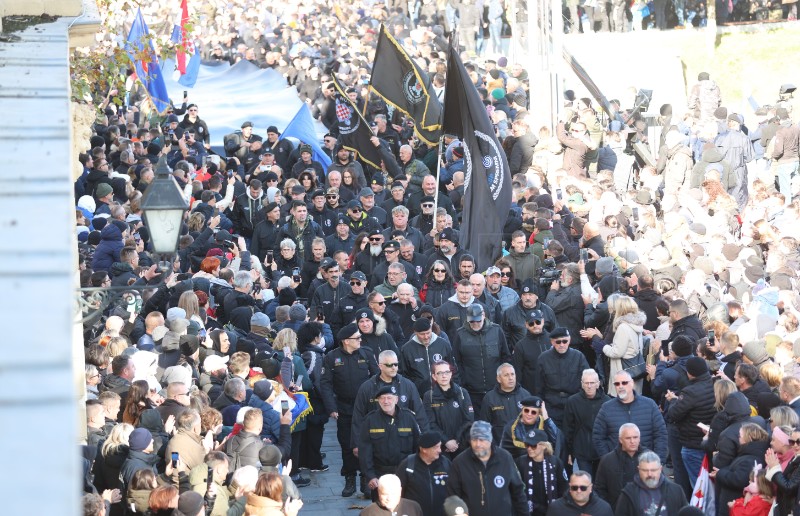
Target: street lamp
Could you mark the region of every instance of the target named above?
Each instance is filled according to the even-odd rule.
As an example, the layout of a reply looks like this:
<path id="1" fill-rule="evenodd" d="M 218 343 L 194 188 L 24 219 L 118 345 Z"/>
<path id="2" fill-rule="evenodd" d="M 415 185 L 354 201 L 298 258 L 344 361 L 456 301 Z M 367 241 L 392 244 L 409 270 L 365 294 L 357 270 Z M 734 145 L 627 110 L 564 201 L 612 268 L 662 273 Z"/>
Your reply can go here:
<path id="1" fill-rule="evenodd" d="M 157 165 L 153 182 L 149 185 L 144 193 L 141 205 L 144 220 L 149 231 L 154 252 L 163 255 L 172 255 L 177 251 L 184 213 L 188 210 L 189 206 L 175 180 L 171 175 L 164 156 L 162 156 Z"/>

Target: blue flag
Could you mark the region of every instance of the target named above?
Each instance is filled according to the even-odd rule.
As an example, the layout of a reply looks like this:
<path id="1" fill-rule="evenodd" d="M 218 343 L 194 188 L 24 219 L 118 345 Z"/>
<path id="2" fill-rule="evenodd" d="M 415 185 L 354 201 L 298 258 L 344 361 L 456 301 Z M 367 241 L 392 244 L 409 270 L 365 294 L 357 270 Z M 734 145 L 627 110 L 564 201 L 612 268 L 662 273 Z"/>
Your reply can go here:
<path id="1" fill-rule="evenodd" d="M 309 110 L 308 106 L 304 103 L 296 114 L 283 131 L 280 138 L 293 137 L 311 146 L 313 151 L 313 159 L 322 164 L 325 169 L 327 175 L 327 168 L 331 165 L 332 161 L 330 157 L 324 152 L 319 142 L 314 125 L 314 121 Z"/>
<path id="2" fill-rule="evenodd" d="M 186 72 L 178 80 L 179 84 L 190 88 L 194 86 L 197 80 L 201 63 L 201 59 L 198 51 L 196 49 L 195 52 L 191 57 L 186 65 Z"/>
<path id="3" fill-rule="evenodd" d="M 137 9 L 137 14 L 132 24 L 127 40 L 126 49 L 133 64 L 138 78 L 144 85 L 156 109 L 160 113 L 164 112 L 169 106 L 169 99 L 159 62 L 149 35 L 149 30 L 142 16 L 141 11 Z"/>

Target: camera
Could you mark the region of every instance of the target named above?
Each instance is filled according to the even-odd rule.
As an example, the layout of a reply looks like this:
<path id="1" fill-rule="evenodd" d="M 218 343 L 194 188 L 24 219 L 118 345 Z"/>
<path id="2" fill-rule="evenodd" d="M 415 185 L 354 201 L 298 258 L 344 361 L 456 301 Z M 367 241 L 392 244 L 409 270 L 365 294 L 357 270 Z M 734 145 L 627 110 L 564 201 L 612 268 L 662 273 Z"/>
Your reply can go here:
<path id="1" fill-rule="evenodd" d="M 554 281 L 558 281 L 562 272 L 556 268 L 555 259 L 549 258 L 544 260 L 543 265 L 537 272 L 539 277 L 538 283 L 541 288 L 545 289 L 549 289 Z"/>

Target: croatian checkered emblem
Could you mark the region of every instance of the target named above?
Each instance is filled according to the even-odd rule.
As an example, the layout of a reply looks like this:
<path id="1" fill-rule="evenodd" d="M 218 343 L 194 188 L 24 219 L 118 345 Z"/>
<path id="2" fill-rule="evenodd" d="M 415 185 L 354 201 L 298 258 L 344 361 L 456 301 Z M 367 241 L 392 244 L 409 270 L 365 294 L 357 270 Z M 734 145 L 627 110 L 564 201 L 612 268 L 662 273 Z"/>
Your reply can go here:
<path id="1" fill-rule="evenodd" d="M 183 40 L 183 45 L 186 54 L 193 55 L 195 54 L 195 45 L 193 41 L 188 39 Z"/>
<path id="2" fill-rule="evenodd" d="M 336 99 L 336 114 L 338 121 L 346 125 L 349 125 L 351 117 L 351 108 L 343 103 Z"/>

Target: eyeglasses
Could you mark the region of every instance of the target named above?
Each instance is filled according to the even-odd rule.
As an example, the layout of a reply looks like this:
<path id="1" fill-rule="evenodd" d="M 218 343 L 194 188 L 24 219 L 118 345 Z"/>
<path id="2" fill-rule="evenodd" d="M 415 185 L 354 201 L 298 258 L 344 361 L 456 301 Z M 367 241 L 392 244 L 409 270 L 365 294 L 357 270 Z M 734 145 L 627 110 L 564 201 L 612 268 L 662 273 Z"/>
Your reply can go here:
<path id="1" fill-rule="evenodd" d="M 383 366 L 391 368 L 398 367 L 399 365 L 399 363 L 384 363 Z"/>
<path id="2" fill-rule="evenodd" d="M 376 304 L 377 305 L 385 305 L 385 301 L 373 301 L 372 303 Z"/>
<path id="3" fill-rule="evenodd" d="M 391 271 L 387 273 L 389 274 L 387 275 L 392 276 L 399 276 L 404 274 L 404 272 L 393 272 Z"/>
<path id="4" fill-rule="evenodd" d="M 444 269 L 433 269 L 433 272 L 438 273 L 444 273 L 447 271 Z"/>
<path id="5" fill-rule="evenodd" d="M 570 485 L 570 490 L 573 491 L 580 491 L 584 492 L 589 490 L 590 486 L 584 485 Z"/>
<path id="6" fill-rule="evenodd" d="M 501 272 L 501 277 L 510 277 L 511 273 L 509 272 Z"/>
<path id="7" fill-rule="evenodd" d="M 361 341 L 362 339 L 362 337 L 360 336 L 358 337 L 351 337 L 343 340 L 348 340 Z"/>
<path id="8" fill-rule="evenodd" d="M 362 282 L 360 281 L 351 281 L 350 284 L 352 286 L 361 286 L 362 284 Z"/>
<path id="9" fill-rule="evenodd" d="M 399 250 L 395 248 L 388 248 L 384 251 L 385 253 L 386 254 L 390 254 L 399 252 Z"/>
<path id="10" fill-rule="evenodd" d="M 430 208 L 434 206 L 434 204 L 432 203 L 423 203 L 422 202 L 421 207 L 426 208 Z"/>
<path id="11" fill-rule="evenodd" d="M 556 344 L 560 345 L 563 344 L 567 344 L 569 343 L 569 339 L 560 339 L 552 341 Z"/>
<path id="12" fill-rule="evenodd" d="M 618 387 L 619 386 L 624 386 L 629 384 L 631 382 L 629 381 L 620 381 L 618 382 L 613 382 L 613 385 Z"/>
<path id="13" fill-rule="evenodd" d="M 444 371 L 440 371 L 433 374 L 436 376 L 438 376 L 440 377 L 452 375 L 452 371 L 448 370 Z"/>
<path id="14" fill-rule="evenodd" d="M 538 413 L 538 409 L 524 408 L 523 407 L 522 412 L 526 414 L 530 414 L 537 415 Z"/>
<path id="15" fill-rule="evenodd" d="M 383 239 L 383 237 L 370 237 L 369 240 L 371 242 L 381 242 Z"/>

